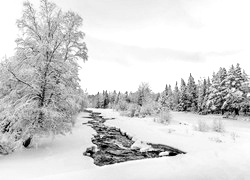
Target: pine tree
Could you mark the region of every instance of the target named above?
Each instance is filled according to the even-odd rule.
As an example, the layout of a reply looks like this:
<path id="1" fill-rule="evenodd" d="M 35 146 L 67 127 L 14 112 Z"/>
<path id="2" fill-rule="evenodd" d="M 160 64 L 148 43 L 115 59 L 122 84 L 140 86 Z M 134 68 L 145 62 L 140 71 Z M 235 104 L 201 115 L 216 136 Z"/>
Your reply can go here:
<path id="1" fill-rule="evenodd" d="M 119 91 L 116 97 L 115 101 L 115 105 L 117 105 L 119 103 L 121 94 L 120 91 Z"/>
<path id="2" fill-rule="evenodd" d="M 169 90 L 169 86 L 170 85 L 166 84 L 164 92 L 166 97 L 168 96 Z"/>
<path id="3" fill-rule="evenodd" d="M 104 90 L 103 99 L 103 108 L 108 108 L 109 102 L 109 98 L 107 90 L 105 92 Z"/>
<path id="4" fill-rule="evenodd" d="M 116 98 L 117 94 L 115 90 L 114 89 L 113 93 L 110 93 L 109 97 L 110 95 L 110 103 L 112 107 L 115 103 Z"/>
<path id="5" fill-rule="evenodd" d="M 193 111 L 196 111 L 197 107 L 197 89 L 194 79 L 191 74 L 190 72 L 190 74 L 187 85 L 187 99 L 186 104 L 187 102 L 187 108 Z"/>
<path id="6" fill-rule="evenodd" d="M 160 98 L 161 94 L 159 93 L 157 93 L 156 96 L 155 101 L 158 102 Z"/>
<path id="7" fill-rule="evenodd" d="M 101 108 L 101 99 L 99 91 L 95 96 L 95 108 Z"/>
<path id="8" fill-rule="evenodd" d="M 174 102 L 173 96 L 173 92 L 170 84 L 168 87 L 168 92 L 167 101 L 169 109 L 173 110 L 174 108 L 174 103 L 173 100 Z"/>
<path id="9" fill-rule="evenodd" d="M 180 98 L 178 108 L 179 111 L 187 111 L 189 101 L 188 100 L 187 93 L 187 89 L 185 81 L 182 79 L 181 80 L 180 94 Z"/>
<path id="10" fill-rule="evenodd" d="M 124 95 L 124 98 L 125 102 L 130 103 L 131 99 L 130 101 L 129 95 L 127 90 Z"/>
<path id="11" fill-rule="evenodd" d="M 225 80 L 226 89 L 225 92 L 226 92 L 224 98 L 225 98 L 225 102 L 223 104 L 222 109 L 224 109 L 235 113 L 235 115 L 239 115 L 239 113 L 241 106 L 244 101 L 244 92 L 242 88 L 244 83 L 244 79 L 241 69 L 238 63 L 235 68 L 233 65 L 229 69 L 227 78 Z"/>
<path id="12" fill-rule="evenodd" d="M 243 69 L 242 75 L 244 83 L 242 85 L 242 89 L 244 93 L 243 95 L 244 99 L 242 103 L 241 104 L 241 109 L 244 113 L 246 115 L 250 108 L 250 83 L 248 75 L 246 74 L 244 70 Z"/>
<path id="13" fill-rule="evenodd" d="M 226 86 L 226 84 L 227 72 L 225 68 L 220 68 L 216 75 L 215 73 L 213 76 L 211 88 L 209 99 L 211 103 L 211 110 L 215 112 L 220 112 L 220 110 L 223 115 L 224 113 L 224 108 L 222 108 L 223 105 L 225 101 L 226 91 L 227 91 Z"/>
<path id="14" fill-rule="evenodd" d="M 176 108 L 176 111 L 179 104 L 180 94 L 178 86 L 178 85 L 177 81 L 176 83 L 173 94 L 173 106 L 175 110 Z"/>
<path id="15" fill-rule="evenodd" d="M 198 98 L 197 100 L 198 112 L 203 112 L 203 107 L 204 109 L 203 105 L 205 100 L 205 98 L 207 91 L 207 83 L 206 79 L 201 80 L 199 81 L 198 90 Z"/>
<path id="16" fill-rule="evenodd" d="M 168 85 L 165 86 L 165 90 L 160 94 L 159 102 L 162 108 L 163 107 L 168 107 L 168 95 L 169 91 L 168 86 Z"/>
<path id="17" fill-rule="evenodd" d="M 207 81 L 207 85 L 206 89 L 208 90 L 209 89 L 211 85 L 210 78 L 208 77 Z"/>

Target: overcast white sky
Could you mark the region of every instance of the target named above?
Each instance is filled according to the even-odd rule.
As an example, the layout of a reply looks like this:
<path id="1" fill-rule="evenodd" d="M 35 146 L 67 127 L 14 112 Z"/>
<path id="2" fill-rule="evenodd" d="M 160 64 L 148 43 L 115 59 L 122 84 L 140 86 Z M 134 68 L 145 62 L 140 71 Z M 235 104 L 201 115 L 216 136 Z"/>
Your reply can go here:
<path id="1" fill-rule="evenodd" d="M 89 60 L 83 64 L 80 73 L 82 87 L 90 93 L 96 93 L 103 90 L 134 91 L 137 89 L 140 82 L 148 82 L 154 92 L 159 92 L 163 90 L 166 83 L 174 86 L 176 80 L 180 83 L 180 77 L 186 80 L 191 72 L 196 81 L 201 77 L 211 76 L 213 72 L 218 70 L 220 66 L 228 68 L 232 64 L 240 63 L 241 67 L 250 75 L 250 1 L 246 0 L 53 0 L 58 6 L 65 10 L 72 10 L 77 12 L 83 17 L 84 21 L 83 31 L 86 33 L 86 41 L 89 51 Z M 18 31 L 15 23 L 17 18 L 21 17 L 22 9 L 22 1 L 18 0 L 10 0 L 1 2 L 0 11 L 0 20 L 1 24 L 0 35 L 0 57 L 12 55 Z M 39 0 L 32 0 L 32 2 L 37 4 Z"/>

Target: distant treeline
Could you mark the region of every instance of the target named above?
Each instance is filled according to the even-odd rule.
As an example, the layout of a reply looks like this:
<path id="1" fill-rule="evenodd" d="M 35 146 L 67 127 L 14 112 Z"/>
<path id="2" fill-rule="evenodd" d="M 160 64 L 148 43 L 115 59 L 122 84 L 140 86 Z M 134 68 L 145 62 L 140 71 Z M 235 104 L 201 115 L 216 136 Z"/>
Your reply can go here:
<path id="1" fill-rule="evenodd" d="M 182 78 L 179 87 L 177 81 L 174 89 L 169 85 L 167 85 L 162 93 L 153 93 L 148 84 L 144 83 L 141 84 L 136 92 L 124 93 L 113 91 L 115 92 L 110 92 L 104 91 L 95 95 L 88 96 L 90 106 L 97 108 L 112 108 L 124 111 L 131 109 L 135 109 L 135 113 L 137 111 L 139 116 L 143 110 L 143 114 L 150 115 L 158 112 L 162 109 L 166 109 L 178 111 L 187 111 L 196 112 L 202 114 L 215 113 L 220 114 L 218 113 L 225 114 L 223 113 L 238 115 L 242 111 L 245 115 L 249 111 L 250 105 L 250 96 L 249 79 L 244 70 L 243 71 L 238 63 L 236 66 L 233 65 L 227 70 L 221 67 L 217 73 L 213 73 L 212 78 L 202 78 L 196 83 L 190 72 L 190 74 L 187 83 Z"/>

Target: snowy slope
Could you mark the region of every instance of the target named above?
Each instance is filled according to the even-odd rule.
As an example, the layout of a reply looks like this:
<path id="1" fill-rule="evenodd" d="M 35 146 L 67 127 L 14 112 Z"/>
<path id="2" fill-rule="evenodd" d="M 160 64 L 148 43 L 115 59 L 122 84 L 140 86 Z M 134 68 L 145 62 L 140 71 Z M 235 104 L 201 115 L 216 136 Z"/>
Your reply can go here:
<path id="1" fill-rule="evenodd" d="M 200 179 L 216 179 L 220 180 L 227 179 L 250 179 L 250 155 L 249 151 L 250 145 L 250 133 L 249 122 L 239 122 L 225 121 L 225 124 L 227 132 L 223 133 L 207 132 L 205 133 L 194 131 L 194 126 L 200 118 L 205 118 L 210 121 L 215 118 L 221 118 L 216 116 L 200 116 L 192 114 L 180 113 L 173 113 L 173 124 L 166 126 L 155 123 L 152 118 L 132 118 L 122 117 L 117 113 L 110 110 L 95 110 L 100 112 L 107 117 L 115 117 L 115 120 L 106 121 L 106 125 L 116 126 L 127 132 L 134 137 L 134 139 L 157 143 L 161 143 L 175 147 L 187 152 L 187 154 L 170 157 L 133 161 L 101 167 L 95 166 L 90 158 L 82 156 L 82 153 L 86 147 L 91 146 L 90 138 L 93 131 L 86 125 L 80 125 L 88 119 L 80 118 L 87 115 L 80 114 L 75 128 L 73 134 L 63 137 L 56 138 L 54 141 L 44 140 L 37 149 L 31 149 L 16 153 L 10 156 L 0 157 L 0 179 L 22 179 L 51 180 L 62 180 L 77 179 L 97 180 L 102 179 L 106 180 L 155 179 L 159 180 L 166 179 Z M 179 121 L 190 124 L 189 125 L 179 124 Z"/>

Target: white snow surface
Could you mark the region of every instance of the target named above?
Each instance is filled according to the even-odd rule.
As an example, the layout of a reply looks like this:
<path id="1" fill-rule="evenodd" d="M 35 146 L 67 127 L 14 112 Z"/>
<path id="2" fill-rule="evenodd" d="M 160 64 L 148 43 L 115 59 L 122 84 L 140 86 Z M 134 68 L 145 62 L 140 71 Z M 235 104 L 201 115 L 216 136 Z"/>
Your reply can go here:
<path id="1" fill-rule="evenodd" d="M 123 131 L 132 136 L 136 142 L 134 146 L 145 147 L 141 141 L 165 144 L 179 149 L 188 153 L 171 157 L 164 157 L 153 159 L 138 160 L 101 167 L 95 166 L 92 159 L 82 155 L 83 151 L 88 147 L 92 146 L 91 140 L 94 130 L 82 123 L 90 120 L 82 117 L 89 115 L 86 113 L 80 113 L 72 133 L 68 135 L 52 138 L 44 138 L 36 148 L 25 149 L 7 156 L 0 156 L 0 180 L 30 179 L 43 180 L 103 180 L 131 180 L 141 180 L 154 179 L 161 180 L 165 179 L 202 180 L 215 179 L 222 180 L 233 179 L 237 180 L 250 179 L 250 155 L 249 151 L 250 147 L 250 122 L 241 120 L 225 120 L 220 116 L 212 115 L 202 116 L 190 113 L 172 112 L 172 122 L 168 125 L 159 124 L 153 121 L 154 117 L 144 118 L 133 118 L 123 117 L 113 110 L 92 109 L 108 118 L 114 117 L 116 119 L 107 121 L 106 125 L 119 127 Z M 214 119 L 221 119 L 225 127 L 225 133 L 219 133 L 211 131 L 207 132 L 194 131 L 199 120 L 205 120 L 211 127 Z"/>

